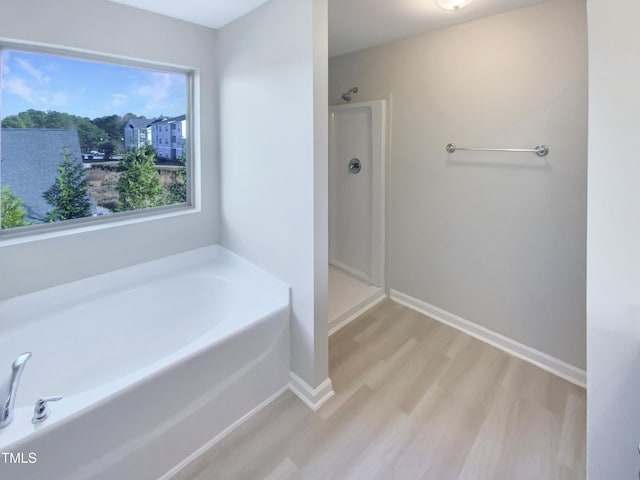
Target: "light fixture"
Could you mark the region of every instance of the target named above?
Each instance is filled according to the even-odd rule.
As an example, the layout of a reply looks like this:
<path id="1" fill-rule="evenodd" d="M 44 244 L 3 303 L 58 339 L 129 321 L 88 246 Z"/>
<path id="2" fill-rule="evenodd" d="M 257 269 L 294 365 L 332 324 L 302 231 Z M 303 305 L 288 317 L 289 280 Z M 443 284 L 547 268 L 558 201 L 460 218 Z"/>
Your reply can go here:
<path id="1" fill-rule="evenodd" d="M 437 4 L 442 8 L 448 10 L 458 10 L 468 5 L 473 0 L 437 0 Z"/>

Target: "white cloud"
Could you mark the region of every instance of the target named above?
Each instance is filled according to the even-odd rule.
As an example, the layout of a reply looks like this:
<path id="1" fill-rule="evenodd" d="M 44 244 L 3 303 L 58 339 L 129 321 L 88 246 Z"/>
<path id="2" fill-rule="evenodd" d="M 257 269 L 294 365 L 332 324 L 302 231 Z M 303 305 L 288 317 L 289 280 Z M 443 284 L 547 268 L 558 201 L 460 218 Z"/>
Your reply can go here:
<path id="1" fill-rule="evenodd" d="M 36 103 L 33 90 L 20 78 L 6 78 L 3 83 L 3 89 L 6 89 L 6 92 L 12 95 L 18 96 L 25 101 L 32 104 Z"/>
<path id="2" fill-rule="evenodd" d="M 39 83 L 43 85 L 48 84 L 52 77 L 47 76 L 41 71 L 30 64 L 27 60 L 20 58 L 16 58 L 15 62 L 22 70 L 35 79 Z"/>
<path id="3" fill-rule="evenodd" d="M 164 113 L 168 113 L 168 107 L 174 104 L 176 99 L 182 100 L 185 94 L 181 87 L 184 85 L 183 78 L 178 74 L 155 72 L 150 74 L 150 83 L 139 86 L 134 90 L 137 95 L 145 100 L 144 110 L 143 114 L 152 116 Z"/>
<path id="4" fill-rule="evenodd" d="M 111 103 L 111 107 L 118 107 L 122 105 L 127 101 L 128 97 L 126 94 L 112 94 Z"/>
<path id="5" fill-rule="evenodd" d="M 60 107 L 66 105 L 69 100 L 69 94 L 63 91 L 53 92 L 45 90 L 38 90 L 29 86 L 22 78 L 13 76 L 4 79 L 3 85 L 3 89 L 7 93 L 18 97 L 38 109 L 45 110 L 49 110 L 56 107 Z"/>
<path id="6" fill-rule="evenodd" d="M 42 103 L 50 107 L 58 107 L 63 106 L 67 104 L 69 99 L 69 93 L 61 91 L 59 92 L 41 92 L 42 96 L 40 98 Z"/>

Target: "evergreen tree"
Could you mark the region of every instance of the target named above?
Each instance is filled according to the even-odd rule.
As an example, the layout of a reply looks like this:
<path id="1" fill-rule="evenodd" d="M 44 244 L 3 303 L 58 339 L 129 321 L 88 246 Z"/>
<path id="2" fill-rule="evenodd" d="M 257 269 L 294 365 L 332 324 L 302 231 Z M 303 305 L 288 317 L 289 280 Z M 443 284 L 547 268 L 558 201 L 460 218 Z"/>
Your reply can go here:
<path id="1" fill-rule="evenodd" d="M 30 225 L 31 223 L 26 220 L 26 211 L 23 203 L 10 189 L 7 185 L 2 185 L 0 192 L 0 211 L 1 229 L 7 229 Z"/>
<path id="2" fill-rule="evenodd" d="M 136 150 L 128 152 L 120 163 L 120 167 L 122 172 L 118 180 L 117 190 L 123 210 L 141 209 L 160 205 L 162 202 L 161 194 L 162 190 L 159 174 L 155 166 L 156 153 L 154 148 L 149 145 L 144 145 Z"/>
<path id="3" fill-rule="evenodd" d="M 58 175 L 55 182 L 47 191 L 42 194 L 43 198 L 54 208 L 47 213 L 47 220 L 51 222 L 86 217 L 91 215 L 91 205 L 88 193 L 88 187 L 82 164 L 76 161 L 72 158 L 72 154 L 69 148 L 65 147 L 61 151 L 62 160 L 58 166 Z"/>

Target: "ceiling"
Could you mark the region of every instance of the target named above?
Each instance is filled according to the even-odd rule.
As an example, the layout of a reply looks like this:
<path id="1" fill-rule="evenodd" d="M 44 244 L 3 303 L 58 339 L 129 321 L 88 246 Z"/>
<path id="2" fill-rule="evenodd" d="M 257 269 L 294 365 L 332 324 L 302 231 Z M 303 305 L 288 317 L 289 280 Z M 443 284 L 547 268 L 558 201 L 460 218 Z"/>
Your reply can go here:
<path id="1" fill-rule="evenodd" d="M 417 34 L 450 26 L 541 2 L 543 0 L 474 0 L 466 7 L 457 11 L 444 10 L 437 5 L 436 0 L 329 0 L 329 55 L 334 56 L 359 50 Z"/>
<path id="2" fill-rule="evenodd" d="M 113 2 L 123 4 L 161 14 L 171 17 L 217 29 L 256 8 L 268 0 L 148 0 L 110 0 Z"/>
<path id="3" fill-rule="evenodd" d="M 329 55 L 334 56 L 349 53 L 421 33 L 469 21 L 541 2 L 543 0 L 474 0 L 470 5 L 458 11 L 450 11 L 439 8 L 434 0 L 329 0 Z M 110 0 L 120 3 L 217 29 L 263 4 L 266 0 Z"/>

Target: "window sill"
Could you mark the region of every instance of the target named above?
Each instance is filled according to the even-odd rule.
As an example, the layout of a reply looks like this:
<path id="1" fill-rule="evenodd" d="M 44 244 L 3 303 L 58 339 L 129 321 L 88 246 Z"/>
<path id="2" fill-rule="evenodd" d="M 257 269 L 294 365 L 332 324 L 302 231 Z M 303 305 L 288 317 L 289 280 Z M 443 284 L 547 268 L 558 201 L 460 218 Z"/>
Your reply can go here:
<path id="1" fill-rule="evenodd" d="M 0 231 L 0 248 L 64 237 L 113 228 L 155 221 L 199 213 L 201 208 L 190 205 L 178 205 L 167 207 L 157 207 L 148 211 L 133 211 L 102 218 L 91 217 L 63 222 L 59 224 L 44 224 L 34 232 L 34 226 L 16 229 Z"/>

